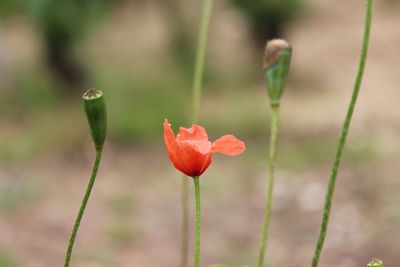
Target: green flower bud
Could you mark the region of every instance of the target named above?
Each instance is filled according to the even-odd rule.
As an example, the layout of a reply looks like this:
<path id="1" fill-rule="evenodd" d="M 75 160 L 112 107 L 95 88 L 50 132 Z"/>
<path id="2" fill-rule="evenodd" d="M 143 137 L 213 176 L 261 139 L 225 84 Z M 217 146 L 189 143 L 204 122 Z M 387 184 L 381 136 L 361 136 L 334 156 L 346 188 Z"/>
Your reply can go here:
<path id="1" fill-rule="evenodd" d="M 370 267 L 384 267 L 382 260 L 380 260 L 375 258 L 373 259 L 369 262 L 367 266 Z"/>
<path id="2" fill-rule="evenodd" d="M 94 89 L 90 89 L 84 93 L 82 97 L 84 104 L 84 108 L 86 113 L 90 128 L 93 141 L 97 150 L 101 150 L 105 141 L 107 129 L 107 122 L 106 107 L 102 92 L 98 90 Z"/>
<path id="3" fill-rule="evenodd" d="M 276 40 L 269 41 L 266 46 L 265 51 L 263 63 L 263 68 L 265 72 L 265 76 L 269 95 L 272 105 L 279 105 L 280 100 L 282 95 L 289 71 L 291 58 L 292 50 L 289 44 L 284 40 L 278 39 L 274 39 Z"/>

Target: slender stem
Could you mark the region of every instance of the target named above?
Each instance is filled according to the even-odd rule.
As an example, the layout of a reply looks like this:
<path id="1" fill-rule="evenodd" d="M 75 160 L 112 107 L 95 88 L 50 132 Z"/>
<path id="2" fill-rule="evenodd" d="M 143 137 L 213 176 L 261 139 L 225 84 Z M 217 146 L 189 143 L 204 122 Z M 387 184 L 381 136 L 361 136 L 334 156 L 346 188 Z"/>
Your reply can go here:
<path id="1" fill-rule="evenodd" d="M 202 85 L 205 61 L 206 49 L 207 42 L 210 23 L 213 5 L 213 0 L 205 0 L 203 6 L 200 28 L 198 39 L 196 55 L 192 88 L 192 114 L 191 121 L 193 124 L 197 123 L 202 89 Z M 189 186 L 189 182 L 186 176 L 183 177 L 182 194 L 182 243 L 181 267 L 186 267 L 188 258 L 189 230 L 189 195 L 188 191 Z"/>
<path id="2" fill-rule="evenodd" d="M 359 92 L 365 67 L 368 49 L 372 16 L 372 0 L 366 0 L 366 13 L 365 26 L 363 38 L 363 43 L 361 51 L 358 73 L 357 74 L 352 96 L 341 132 L 337 147 L 336 154 L 333 165 L 328 187 L 325 202 L 323 216 L 320 228 L 320 231 L 311 267 L 317 267 L 324 242 L 328 225 L 334 192 L 337 176 L 339 169 L 341 160 L 352 117 Z"/>
<path id="3" fill-rule="evenodd" d="M 96 156 L 92 172 L 86 191 L 79 210 L 70 238 L 69 243 L 65 257 L 64 267 L 68 267 L 70 264 L 71 257 L 74 244 L 75 240 L 81 221 L 83 215 L 86 207 L 93 187 L 97 174 L 101 158 L 102 153 L 102 149 L 97 149 L 96 152 Z"/>
<path id="4" fill-rule="evenodd" d="M 267 199 L 265 205 L 263 225 L 258 261 L 258 267 L 263 267 L 264 263 L 265 253 L 267 246 L 269 229 L 269 225 L 271 216 L 273 195 L 275 174 L 276 155 L 276 151 L 277 139 L 279 127 L 279 104 L 271 105 L 271 131 L 270 136 L 269 163 L 269 169 L 268 190 L 268 194 Z"/>
<path id="5" fill-rule="evenodd" d="M 197 177 L 193 177 L 194 181 L 195 189 L 195 194 L 196 210 L 195 215 L 196 219 L 195 236 L 195 250 L 194 267 L 199 267 L 200 265 L 200 249 L 201 229 L 201 217 L 200 188 L 200 181 L 199 176 L 195 176 Z"/>
<path id="6" fill-rule="evenodd" d="M 186 267 L 187 265 L 188 259 L 188 255 L 189 233 L 189 184 L 189 180 L 187 176 L 183 174 L 182 181 L 182 200 L 181 198 L 182 204 L 182 234 L 181 239 L 182 237 L 181 244 L 181 267 Z"/>
<path id="7" fill-rule="evenodd" d="M 208 36 L 209 27 L 213 4 L 213 0 L 205 0 L 203 7 L 201 23 L 199 35 L 198 39 L 196 56 L 194 72 L 193 83 L 192 87 L 193 91 L 192 100 L 192 123 L 196 123 L 198 120 L 198 116 L 199 104 L 201 96 L 203 75 L 204 71 L 205 56 L 206 52 L 206 47 Z"/>

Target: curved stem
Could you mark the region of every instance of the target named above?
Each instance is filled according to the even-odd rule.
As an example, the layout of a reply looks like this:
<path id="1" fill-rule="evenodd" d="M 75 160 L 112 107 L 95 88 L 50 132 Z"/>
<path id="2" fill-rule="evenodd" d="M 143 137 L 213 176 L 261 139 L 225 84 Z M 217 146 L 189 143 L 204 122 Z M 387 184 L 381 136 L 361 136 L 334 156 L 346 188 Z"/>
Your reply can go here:
<path id="1" fill-rule="evenodd" d="M 200 265 L 200 249 L 201 229 L 201 213 L 200 192 L 200 181 L 199 176 L 195 176 L 197 177 L 193 177 L 194 181 L 195 189 L 195 195 L 196 209 L 195 216 L 196 220 L 195 235 L 195 250 L 194 267 L 199 267 Z"/>
<path id="2" fill-rule="evenodd" d="M 277 139 L 279 127 L 279 104 L 277 105 L 271 105 L 272 112 L 271 115 L 271 132 L 270 136 L 269 163 L 269 169 L 268 190 L 268 194 L 265 206 L 262 233 L 259 252 L 258 262 L 257 266 L 262 267 L 264 264 L 265 253 L 267 246 L 269 229 L 269 225 L 271 216 L 273 195 L 275 174 L 276 156 L 276 151 Z"/>
<path id="3" fill-rule="evenodd" d="M 204 70 L 206 49 L 207 42 L 210 23 L 213 5 L 213 0 L 205 0 L 203 6 L 200 28 L 198 39 L 196 55 L 192 88 L 192 112 L 191 123 L 195 124 L 198 120 L 199 107 L 202 89 L 202 83 Z M 186 176 L 183 176 L 182 195 L 182 236 L 181 253 L 182 251 L 181 260 L 181 267 L 187 267 L 189 236 L 189 195 L 188 191 L 189 186 L 189 182 Z"/>
<path id="4" fill-rule="evenodd" d="M 97 149 L 96 152 L 96 156 L 92 172 L 86 191 L 79 210 L 69 241 L 69 243 L 65 257 L 64 267 L 68 267 L 70 264 L 71 257 L 74 244 L 75 240 L 81 221 L 83 215 L 86 207 L 93 187 L 97 174 L 101 158 L 102 153 L 102 149 Z"/>
<path id="5" fill-rule="evenodd" d="M 363 38 L 363 43 L 361 51 L 358 73 L 357 74 L 352 96 L 341 132 L 341 133 L 337 147 L 336 154 L 332 169 L 325 201 L 323 216 L 320 228 L 320 231 L 311 267 L 317 267 L 324 242 L 328 225 L 336 181 L 339 168 L 350 125 L 355 106 L 361 85 L 362 80 L 365 67 L 368 49 L 372 16 L 372 0 L 366 0 L 366 13 L 365 26 Z"/>

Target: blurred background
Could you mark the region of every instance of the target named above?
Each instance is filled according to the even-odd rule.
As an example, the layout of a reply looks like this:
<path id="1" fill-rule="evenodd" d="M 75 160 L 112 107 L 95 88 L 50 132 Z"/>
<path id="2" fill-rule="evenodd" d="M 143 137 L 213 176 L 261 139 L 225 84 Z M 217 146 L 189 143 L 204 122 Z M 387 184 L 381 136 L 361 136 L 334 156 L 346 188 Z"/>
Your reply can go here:
<path id="1" fill-rule="evenodd" d="M 104 91 L 108 105 L 109 135 L 102 166 L 76 242 L 72 265 L 88 267 L 153 266 L 177 267 L 180 259 L 180 203 L 181 175 L 170 165 L 162 139 L 162 121 L 167 117 L 175 129 L 189 124 L 193 61 L 202 1 L 186 0 L 0 0 L 0 267 L 33 267 L 62 266 L 67 242 L 89 175 L 94 153 L 81 103 L 81 93 L 91 86 Z M 267 263 L 272 267 L 309 266 L 318 232 L 324 196 L 339 132 L 351 93 L 358 62 L 364 18 L 364 0 L 349 0 L 342 3 L 332 0 L 215 0 L 208 47 L 204 93 L 201 104 L 200 122 L 214 139 L 231 132 L 246 142 L 248 151 L 239 157 L 229 158 L 217 155 L 213 164 L 202 179 L 203 215 L 202 264 L 224 263 L 237 267 L 254 264 L 258 248 L 266 186 L 269 127 L 269 107 L 261 69 L 261 57 L 265 40 L 280 36 L 290 41 L 294 50 L 289 83 L 282 102 L 282 118 L 278 157 L 278 171 Z M 347 267 L 364 266 L 371 257 L 381 257 L 387 266 L 398 266 L 400 209 L 399 149 L 400 113 L 398 107 L 400 76 L 400 30 L 400 1 L 384 0 L 375 3 L 370 52 L 364 80 L 338 181 L 330 227 L 320 265 L 326 267 L 340 266 Z"/>

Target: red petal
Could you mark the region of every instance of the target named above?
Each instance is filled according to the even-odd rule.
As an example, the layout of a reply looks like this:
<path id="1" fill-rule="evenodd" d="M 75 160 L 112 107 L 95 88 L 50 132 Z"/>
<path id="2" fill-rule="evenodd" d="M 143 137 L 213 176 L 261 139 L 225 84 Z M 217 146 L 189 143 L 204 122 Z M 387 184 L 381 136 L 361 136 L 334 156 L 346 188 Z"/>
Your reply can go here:
<path id="1" fill-rule="evenodd" d="M 196 146 L 193 143 L 189 142 L 178 142 L 178 151 L 180 159 L 182 160 L 187 168 L 186 174 L 191 177 L 201 175 L 205 170 L 205 164 L 207 168 L 210 163 L 210 159 L 208 157 L 209 153 L 204 154 L 198 151 Z"/>
<path id="2" fill-rule="evenodd" d="M 204 163 L 203 166 L 200 171 L 200 175 L 205 172 L 211 163 L 212 161 L 212 157 L 213 153 L 210 151 L 207 155 Z"/>
<path id="3" fill-rule="evenodd" d="M 186 166 L 182 160 L 179 155 L 178 146 L 177 142 L 176 142 L 174 134 L 171 128 L 171 126 L 167 120 L 165 120 L 164 123 L 164 139 L 168 153 L 170 159 L 173 164 L 177 169 L 186 174 L 190 171 L 189 170 Z"/>
<path id="4" fill-rule="evenodd" d="M 198 125 L 194 124 L 191 128 L 188 129 L 181 127 L 177 136 L 176 141 L 179 143 L 183 142 L 188 143 L 192 146 L 192 148 L 201 153 L 202 154 L 208 154 L 211 149 L 211 142 L 208 141 L 208 136 L 204 128 Z"/>
<path id="5" fill-rule="evenodd" d="M 240 154 L 246 150 L 245 146 L 244 142 L 243 142 L 232 135 L 226 135 L 224 136 L 223 136 L 217 140 L 212 144 L 212 151 L 213 153 L 218 152 L 227 155 L 234 156 Z"/>
<path id="6" fill-rule="evenodd" d="M 208 141 L 208 136 L 205 129 L 199 125 L 193 124 L 191 128 L 188 129 L 186 128 L 181 127 L 177 136 L 177 141 L 186 141 L 191 140 L 204 141 Z"/>

